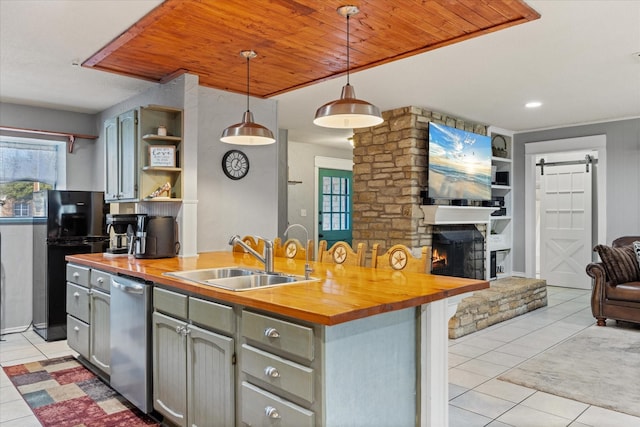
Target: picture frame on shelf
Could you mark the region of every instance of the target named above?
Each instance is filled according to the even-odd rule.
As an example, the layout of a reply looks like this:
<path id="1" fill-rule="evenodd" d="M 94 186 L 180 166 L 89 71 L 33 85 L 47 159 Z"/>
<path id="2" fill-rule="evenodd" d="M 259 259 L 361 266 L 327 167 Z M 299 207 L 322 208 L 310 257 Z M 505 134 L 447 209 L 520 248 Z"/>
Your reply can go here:
<path id="1" fill-rule="evenodd" d="M 149 167 L 176 167 L 176 147 L 167 145 L 151 145 L 148 147 L 149 161 Z"/>

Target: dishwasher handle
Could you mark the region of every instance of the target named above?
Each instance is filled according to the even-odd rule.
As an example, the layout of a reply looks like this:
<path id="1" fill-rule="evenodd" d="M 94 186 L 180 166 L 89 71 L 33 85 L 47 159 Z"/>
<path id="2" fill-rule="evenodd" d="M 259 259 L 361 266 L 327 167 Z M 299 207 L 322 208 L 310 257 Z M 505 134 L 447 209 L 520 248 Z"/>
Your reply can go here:
<path id="1" fill-rule="evenodd" d="M 126 283 L 118 282 L 116 279 L 112 278 L 112 283 L 115 289 L 119 289 L 127 293 L 136 294 L 143 294 L 144 290 L 144 285 L 139 284 L 135 283 Z"/>

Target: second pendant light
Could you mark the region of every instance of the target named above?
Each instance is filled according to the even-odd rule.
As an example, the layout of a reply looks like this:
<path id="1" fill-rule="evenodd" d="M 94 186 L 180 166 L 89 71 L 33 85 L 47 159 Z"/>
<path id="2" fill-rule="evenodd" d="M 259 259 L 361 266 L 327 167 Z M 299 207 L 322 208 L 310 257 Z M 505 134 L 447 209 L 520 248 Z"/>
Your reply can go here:
<path id="1" fill-rule="evenodd" d="M 360 11 L 357 6 L 348 5 L 337 8 L 337 12 L 347 20 L 347 83 L 342 89 L 342 93 L 340 99 L 328 103 L 317 109 L 313 123 L 323 127 L 349 129 L 360 128 L 376 126 L 384 121 L 381 116 L 379 109 L 374 105 L 362 100 L 357 99 L 355 95 L 355 91 L 349 82 L 350 61 L 349 32 L 349 18 Z"/>

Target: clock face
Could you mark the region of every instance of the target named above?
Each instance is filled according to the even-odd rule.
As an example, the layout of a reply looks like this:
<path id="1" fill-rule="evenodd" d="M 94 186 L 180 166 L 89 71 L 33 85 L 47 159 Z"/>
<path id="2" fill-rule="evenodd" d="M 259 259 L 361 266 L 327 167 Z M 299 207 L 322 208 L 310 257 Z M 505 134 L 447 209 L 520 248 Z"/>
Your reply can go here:
<path id="1" fill-rule="evenodd" d="M 222 167 L 225 175 L 231 179 L 238 180 L 246 176 L 249 170 L 249 160 L 245 153 L 238 150 L 230 150 L 222 157 Z"/>

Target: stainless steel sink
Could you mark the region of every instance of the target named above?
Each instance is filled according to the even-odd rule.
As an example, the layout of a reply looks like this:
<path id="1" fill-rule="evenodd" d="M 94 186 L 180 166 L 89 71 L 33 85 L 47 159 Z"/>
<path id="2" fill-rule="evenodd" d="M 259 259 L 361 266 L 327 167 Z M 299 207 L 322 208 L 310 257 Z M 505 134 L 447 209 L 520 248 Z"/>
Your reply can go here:
<path id="1" fill-rule="evenodd" d="M 277 286 L 281 285 L 313 281 L 318 279 L 312 278 L 307 279 L 303 276 L 291 275 L 280 273 L 267 273 L 257 270 L 248 269 L 239 267 L 226 267 L 222 268 L 217 268 L 194 270 L 171 272 L 164 273 L 164 275 L 191 281 L 201 284 L 218 287 L 234 291 L 238 291 Z"/>

